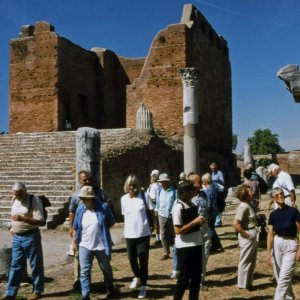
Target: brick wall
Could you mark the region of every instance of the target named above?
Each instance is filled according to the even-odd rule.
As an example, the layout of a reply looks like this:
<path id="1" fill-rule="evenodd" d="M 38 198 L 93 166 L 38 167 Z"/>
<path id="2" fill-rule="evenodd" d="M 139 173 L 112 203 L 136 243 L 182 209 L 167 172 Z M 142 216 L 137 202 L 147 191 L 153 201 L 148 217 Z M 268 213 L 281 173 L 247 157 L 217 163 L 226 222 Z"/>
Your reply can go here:
<path id="1" fill-rule="evenodd" d="M 129 81 L 129 83 L 131 83 L 137 78 L 140 76 L 141 72 L 145 62 L 145 58 L 127 58 L 120 56 L 119 55 L 119 60 L 124 70 L 128 77 Z"/>
<path id="2" fill-rule="evenodd" d="M 9 108 L 10 114 L 9 125 L 11 134 L 18 131 L 27 132 L 50 131 L 58 129 L 57 115 L 58 113 L 57 108 L 58 96 L 56 86 L 58 81 L 57 72 L 57 42 L 58 38 L 52 26 L 45 22 L 39 22 L 34 26 L 23 26 L 19 39 L 10 40 L 10 79 Z"/>
<path id="3" fill-rule="evenodd" d="M 57 49 L 58 53 L 58 82 L 57 87 L 59 91 L 59 115 L 58 113 L 59 130 L 64 130 L 65 120 L 69 120 L 72 124 L 72 128 L 76 129 L 80 127 L 87 126 L 99 128 L 104 114 L 102 104 L 103 98 L 102 91 L 101 78 L 103 75 L 102 67 L 95 53 L 84 49 L 64 38 L 58 38 L 58 45 Z"/>
<path id="4" fill-rule="evenodd" d="M 154 38 L 147 58 L 141 74 L 131 85 L 127 87 L 126 127 L 135 127 L 135 116 L 141 102 L 152 112 L 153 118 L 153 127 L 170 136 L 173 135 L 183 135 L 182 120 L 182 90 L 181 79 L 177 70 L 185 65 L 185 36 L 186 26 L 182 24 L 179 25 L 173 25 L 162 31 Z"/>
<path id="5" fill-rule="evenodd" d="M 227 42 L 215 32 L 212 27 L 196 8 L 191 5 L 185 5 L 182 18 L 181 24 L 172 25 L 160 31 L 154 39 L 140 77 L 127 87 L 126 122 L 127 127 L 135 127 L 135 120 L 136 112 L 141 102 L 152 112 L 154 127 L 168 136 L 177 136 L 182 138 L 183 134 L 182 119 L 182 81 L 178 72 L 178 68 L 195 67 L 200 71 L 198 100 L 199 106 L 199 124 L 198 133 L 200 149 L 200 164 L 201 171 L 209 170 L 208 166 L 211 161 L 216 161 L 226 173 L 235 166 L 235 160 L 232 154 L 232 115 L 231 92 L 231 69 L 228 54 Z"/>
<path id="6" fill-rule="evenodd" d="M 200 72 L 198 100 L 199 104 L 199 125 L 198 130 L 201 172 L 207 171 L 210 161 L 216 161 L 226 174 L 235 166 L 235 160 L 232 154 L 232 115 L 231 92 L 231 72 L 227 42 L 217 34 L 209 23 L 195 7 L 189 4 L 184 6 L 181 23 L 169 26 L 159 32 L 153 40 L 147 58 L 130 59 L 118 56 L 112 51 L 102 48 L 94 48 L 90 51 L 84 49 L 63 38 L 57 36 L 52 26 L 45 22 L 39 22 L 34 26 L 25 28 L 20 39 L 12 40 L 11 45 L 10 86 L 10 131 L 40 131 L 63 130 L 66 118 L 71 122 L 73 129 L 83 126 L 89 126 L 97 128 L 135 128 L 136 113 L 142 101 L 152 114 L 154 128 L 166 135 L 182 141 L 183 132 L 182 119 L 182 96 L 183 92 L 182 81 L 177 69 L 188 67 L 196 67 Z"/>

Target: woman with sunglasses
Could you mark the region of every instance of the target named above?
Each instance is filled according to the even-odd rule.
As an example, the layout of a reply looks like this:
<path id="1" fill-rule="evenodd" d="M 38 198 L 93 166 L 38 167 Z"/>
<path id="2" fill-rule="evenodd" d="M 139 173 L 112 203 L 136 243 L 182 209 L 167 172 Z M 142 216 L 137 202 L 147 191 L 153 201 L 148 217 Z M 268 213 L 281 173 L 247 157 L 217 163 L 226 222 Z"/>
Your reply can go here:
<path id="1" fill-rule="evenodd" d="M 278 207 L 270 214 L 268 226 L 269 227 L 267 243 L 267 254 L 268 256 L 267 261 L 270 266 L 273 263 L 274 272 L 277 283 L 274 299 L 276 300 L 289 299 L 295 299 L 292 290 L 292 278 L 296 263 L 300 261 L 300 238 L 299 234 L 300 230 L 300 214 L 297 208 L 286 205 L 285 202 L 284 191 L 280 188 L 274 188 L 272 194 L 274 200 Z"/>

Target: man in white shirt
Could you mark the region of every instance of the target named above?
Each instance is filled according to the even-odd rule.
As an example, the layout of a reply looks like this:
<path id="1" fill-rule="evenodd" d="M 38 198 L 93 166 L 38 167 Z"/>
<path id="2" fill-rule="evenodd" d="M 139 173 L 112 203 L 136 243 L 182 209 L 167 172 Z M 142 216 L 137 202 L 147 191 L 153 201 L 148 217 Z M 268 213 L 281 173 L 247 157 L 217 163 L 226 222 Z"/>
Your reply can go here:
<path id="1" fill-rule="evenodd" d="M 28 300 L 33 300 L 40 299 L 44 290 L 44 270 L 42 248 L 39 226 L 43 225 L 44 217 L 42 204 L 39 198 L 29 194 L 27 192 L 25 184 L 18 182 L 13 185 L 13 202 L 11 211 L 12 229 L 11 227 L 12 239 L 12 258 L 9 276 L 6 289 L 6 295 L 0 298 L 3 300 L 15 300 L 22 278 L 23 272 L 27 263 L 27 259 L 29 260 L 32 271 L 33 287 L 33 292 L 28 298 Z"/>
<path id="2" fill-rule="evenodd" d="M 271 175 L 275 177 L 275 180 L 272 188 L 280 188 L 284 191 L 285 203 L 287 205 L 294 207 L 296 207 L 296 198 L 295 189 L 291 176 L 286 172 L 282 171 L 278 165 L 274 163 L 272 163 L 268 168 L 271 173 Z M 269 209 L 274 201 L 271 199 L 269 203 Z M 275 205 L 275 208 L 277 208 L 277 205 Z"/>

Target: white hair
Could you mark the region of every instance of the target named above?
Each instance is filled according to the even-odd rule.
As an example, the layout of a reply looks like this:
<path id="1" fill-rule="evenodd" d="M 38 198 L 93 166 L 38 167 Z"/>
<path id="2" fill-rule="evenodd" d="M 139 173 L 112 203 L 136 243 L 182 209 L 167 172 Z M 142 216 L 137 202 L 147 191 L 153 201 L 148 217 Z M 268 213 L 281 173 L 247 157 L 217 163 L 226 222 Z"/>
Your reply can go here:
<path id="1" fill-rule="evenodd" d="M 276 170 L 280 169 L 279 165 L 278 165 L 274 163 L 273 163 L 269 165 L 268 168 L 269 172 L 272 172 Z"/>
<path id="2" fill-rule="evenodd" d="M 211 183 L 212 181 L 210 173 L 205 173 L 202 177 L 202 181 L 207 181 L 205 182 Z"/>
<path id="3" fill-rule="evenodd" d="M 13 185 L 12 190 L 15 191 L 19 191 L 21 190 L 26 191 L 26 187 L 24 183 L 20 182 L 17 182 Z"/>

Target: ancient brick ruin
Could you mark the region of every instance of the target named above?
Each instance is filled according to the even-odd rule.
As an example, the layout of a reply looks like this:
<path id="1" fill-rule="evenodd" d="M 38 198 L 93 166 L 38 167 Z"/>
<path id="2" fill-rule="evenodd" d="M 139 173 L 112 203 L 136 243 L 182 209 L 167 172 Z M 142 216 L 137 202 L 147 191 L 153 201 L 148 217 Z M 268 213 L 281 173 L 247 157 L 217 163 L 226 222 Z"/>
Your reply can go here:
<path id="1" fill-rule="evenodd" d="M 134 128 L 137 110 L 142 102 L 152 114 L 154 128 L 166 136 L 177 138 L 180 143 L 183 135 L 182 120 L 182 83 L 178 68 L 195 67 L 200 71 L 199 100 L 199 118 L 200 152 L 202 169 L 207 168 L 208 161 L 216 160 L 228 171 L 233 166 L 232 147 L 231 69 L 228 54 L 227 42 L 217 34 L 202 14 L 193 5 L 184 5 L 181 22 L 161 30 L 153 40 L 147 57 L 134 59 L 122 57 L 107 49 L 97 48 L 86 50 L 57 34 L 53 26 L 45 22 L 38 22 L 33 26 L 23 26 L 19 38 L 11 40 L 10 81 L 10 132 L 44 132 L 65 130 L 66 121 L 70 122 L 73 129 L 86 126 L 102 129 L 109 128 Z"/>
<path id="2" fill-rule="evenodd" d="M 70 124 L 73 131 L 81 127 L 91 127 L 101 129 L 101 186 L 111 195 L 118 206 L 124 180 L 131 173 L 135 173 L 141 178 L 143 185 L 147 186 L 151 169 L 158 169 L 169 174 L 176 183 L 178 174 L 183 170 L 183 83 L 178 70 L 184 68 L 195 68 L 199 73 L 199 84 L 197 91 L 199 125 L 196 131 L 199 142 L 200 166 L 201 174 L 209 170 L 209 162 L 216 161 L 227 176 L 227 184 L 232 185 L 237 177 L 235 158 L 232 154 L 232 114 L 231 91 L 231 70 L 227 42 L 217 34 L 202 14 L 193 5 L 184 5 L 181 22 L 164 28 L 154 37 L 147 58 L 125 58 L 108 49 L 97 47 L 87 50 L 58 35 L 53 26 L 46 22 L 38 22 L 34 25 L 23 26 L 19 37 L 10 41 L 10 134 L 5 139 L 1 156 L 10 155 L 0 172 L 3 182 L 3 188 L 0 206 L 5 208 L 0 216 L 0 224 L 7 222 L 8 202 L 11 184 L 18 179 L 15 174 L 19 172 L 31 192 L 38 194 L 45 192 L 55 204 L 53 223 L 60 222 L 59 212 L 67 205 L 70 190 L 75 187 L 72 157 L 63 157 L 73 146 L 67 140 L 59 142 L 58 136 L 74 139 L 74 132 L 64 132 Z M 48 182 L 57 183 L 54 178 L 46 176 L 46 171 L 39 174 L 47 160 L 56 159 L 55 154 L 49 153 L 54 143 L 60 150 L 62 161 L 71 162 L 72 166 L 64 167 L 67 174 L 57 172 L 70 180 L 65 194 L 57 195 L 56 186 L 52 189 Z M 154 130 L 133 130 L 136 126 L 136 113 L 141 106 L 150 115 Z M 46 136 L 45 142 L 37 153 L 27 149 L 27 140 L 34 144 L 33 135 Z M 18 141 L 17 151 L 11 151 L 8 145 L 13 144 Z M 6 175 L 13 166 L 18 168 L 8 179 Z M 41 165 L 37 166 L 30 155 L 36 158 Z M 20 151 L 21 161 L 17 160 Z M 27 133 L 19 136 L 18 132 Z M 40 177 L 45 185 L 39 182 Z M 159 137 L 153 133 L 160 133 Z"/>

